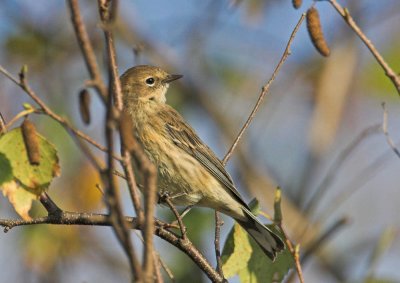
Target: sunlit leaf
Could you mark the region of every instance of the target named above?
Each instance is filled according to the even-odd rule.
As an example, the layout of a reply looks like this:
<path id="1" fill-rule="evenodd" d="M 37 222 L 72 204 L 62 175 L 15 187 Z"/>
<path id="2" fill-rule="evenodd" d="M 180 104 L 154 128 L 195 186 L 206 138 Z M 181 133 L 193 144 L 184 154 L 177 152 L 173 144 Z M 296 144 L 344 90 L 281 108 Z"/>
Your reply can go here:
<path id="1" fill-rule="evenodd" d="M 294 267 L 294 260 L 292 254 L 286 249 L 278 254 L 274 262 L 269 259 L 259 247 L 257 244 L 239 224 L 235 224 L 228 236 L 223 251 L 222 258 L 224 275 L 228 278 L 238 275 L 241 283 L 248 282 L 256 283 L 257 282 L 281 282 L 290 269 Z M 260 211 L 260 206 L 257 200 L 255 198 L 249 205 L 253 213 L 258 215 Z M 267 226 L 283 238 L 285 237 L 276 229 L 274 224 L 268 225 Z"/>
<path id="2" fill-rule="evenodd" d="M 232 277 L 240 272 L 241 270 L 245 270 L 251 257 L 252 249 L 249 238 L 246 231 L 237 224 L 235 224 L 229 234 L 225 243 L 222 256 L 223 266 L 224 275 L 228 278 Z"/>
<path id="3" fill-rule="evenodd" d="M 278 255 L 273 263 L 258 246 L 255 242 L 241 226 L 236 223 L 228 236 L 223 252 L 222 258 L 224 275 L 228 278 L 238 274 L 241 283 L 248 282 L 256 283 L 257 282 L 281 282 L 290 269 L 294 267 L 294 260 L 292 254 L 286 249 L 280 253 Z"/>
<path id="4" fill-rule="evenodd" d="M 7 197 L 17 213 L 24 219 L 27 220 L 32 219 L 29 215 L 29 211 L 32 206 L 32 200 L 34 200 L 38 197 L 36 195 L 26 190 L 20 186 L 14 181 L 2 184 L 2 188 L 3 194 Z"/>
<path id="5" fill-rule="evenodd" d="M 27 190 L 38 195 L 48 187 L 53 178 L 60 174 L 60 168 L 55 147 L 42 136 L 38 135 L 40 158 L 40 165 L 31 165 L 29 162 L 26 149 L 22 135 L 21 128 L 16 128 L 0 137 L 0 152 L 9 160 L 12 170 L 13 177 Z M 1 164 L 4 166 L 5 162 Z"/>

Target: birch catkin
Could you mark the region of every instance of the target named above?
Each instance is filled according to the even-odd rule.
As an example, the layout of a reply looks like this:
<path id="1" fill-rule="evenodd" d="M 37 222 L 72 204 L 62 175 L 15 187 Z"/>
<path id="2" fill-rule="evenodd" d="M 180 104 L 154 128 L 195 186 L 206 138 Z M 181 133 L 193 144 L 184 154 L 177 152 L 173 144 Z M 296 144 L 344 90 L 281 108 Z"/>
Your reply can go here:
<path id="1" fill-rule="evenodd" d="M 307 28 L 312 42 L 315 47 L 320 54 L 326 57 L 330 55 L 330 50 L 324 37 L 322 29 L 319 15 L 318 10 L 313 7 L 307 11 L 306 21 L 307 19 Z"/>
<path id="2" fill-rule="evenodd" d="M 39 165 L 40 161 L 39 141 L 36 130 L 34 124 L 30 121 L 26 119 L 22 124 L 22 129 L 23 139 L 26 147 L 28 158 L 29 161 L 31 165 Z"/>
<path id="3" fill-rule="evenodd" d="M 83 121 L 86 125 L 90 124 L 90 100 L 91 102 L 90 94 L 87 89 L 84 89 L 80 91 L 79 96 L 79 104 L 80 114 Z"/>
<path id="4" fill-rule="evenodd" d="M 293 7 L 296 9 L 299 9 L 300 8 L 302 4 L 302 0 L 292 0 Z"/>

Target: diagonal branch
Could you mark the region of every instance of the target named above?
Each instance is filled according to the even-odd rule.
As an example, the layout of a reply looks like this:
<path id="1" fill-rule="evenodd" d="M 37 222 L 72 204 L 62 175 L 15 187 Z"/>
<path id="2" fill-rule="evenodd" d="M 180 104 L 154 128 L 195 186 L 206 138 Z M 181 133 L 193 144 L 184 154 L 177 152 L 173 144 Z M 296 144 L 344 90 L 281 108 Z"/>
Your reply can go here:
<path id="1" fill-rule="evenodd" d="M 4 75 L 18 86 L 25 91 L 25 93 L 37 103 L 40 107 L 44 114 L 45 114 L 63 126 L 67 131 L 67 132 L 73 136 L 84 140 L 91 144 L 100 150 L 104 152 L 108 149 L 97 142 L 89 136 L 77 129 L 73 127 L 69 121 L 65 119 L 58 115 L 49 108 L 36 94 L 31 88 L 28 83 L 26 79 L 26 74 L 24 71 L 20 81 L 16 78 L 4 68 L 0 64 L 0 73 L 4 74 Z M 121 160 L 121 157 L 117 156 L 114 156 L 114 159 Z"/>
<path id="2" fill-rule="evenodd" d="M 269 91 L 271 85 L 275 79 L 281 68 L 283 64 L 291 53 L 290 49 L 292 42 L 296 35 L 296 34 L 305 18 L 305 14 L 303 13 L 300 18 L 293 31 L 290 37 L 286 47 L 283 54 L 272 75 L 268 82 L 263 86 L 261 92 L 255 105 L 248 118 L 242 128 L 239 132 L 237 136 L 232 145 L 223 159 L 222 162 L 225 165 L 233 153 L 244 133 L 254 118 L 264 98 Z"/>
<path id="3" fill-rule="evenodd" d="M 166 203 L 174 214 L 178 223 L 181 232 L 181 236 L 183 240 L 187 240 L 186 229 L 185 225 L 183 223 L 182 218 L 179 214 L 179 213 L 175 207 L 172 203 L 168 194 L 166 194 L 161 196 L 162 201 Z"/>
<path id="4" fill-rule="evenodd" d="M 389 65 L 378 51 L 374 45 L 369 38 L 365 35 L 361 29 L 356 23 L 352 17 L 347 9 L 342 7 L 336 0 L 327 0 L 336 10 L 340 14 L 344 20 L 350 27 L 354 31 L 367 47 L 375 58 L 384 71 L 386 76 L 390 79 L 396 88 L 400 96 L 400 77 Z"/>

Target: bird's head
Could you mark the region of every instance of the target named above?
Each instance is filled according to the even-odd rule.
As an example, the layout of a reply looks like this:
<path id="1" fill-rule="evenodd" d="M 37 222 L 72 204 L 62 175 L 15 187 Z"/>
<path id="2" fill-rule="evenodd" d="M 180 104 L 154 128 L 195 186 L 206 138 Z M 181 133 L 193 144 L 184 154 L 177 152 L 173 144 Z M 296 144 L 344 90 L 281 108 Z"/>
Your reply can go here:
<path id="1" fill-rule="evenodd" d="M 165 103 L 166 99 L 165 95 L 169 85 L 169 83 L 182 77 L 182 75 L 178 75 L 170 74 L 160 68 L 147 65 L 139 65 L 129 69 L 120 77 L 124 101 L 150 102 L 161 103 Z"/>

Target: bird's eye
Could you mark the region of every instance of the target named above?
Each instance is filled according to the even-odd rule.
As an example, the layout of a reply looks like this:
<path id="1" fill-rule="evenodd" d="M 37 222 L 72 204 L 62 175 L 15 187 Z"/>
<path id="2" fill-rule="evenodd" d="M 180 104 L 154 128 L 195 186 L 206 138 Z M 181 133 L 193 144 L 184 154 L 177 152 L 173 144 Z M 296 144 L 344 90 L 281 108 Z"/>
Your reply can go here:
<path id="1" fill-rule="evenodd" d="M 152 86 L 154 85 L 155 81 L 153 77 L 149 77 L 151 78 L 147 78 L 146 81 L 145 81 L 147 85 Z"/>

